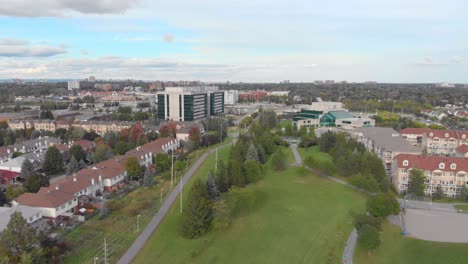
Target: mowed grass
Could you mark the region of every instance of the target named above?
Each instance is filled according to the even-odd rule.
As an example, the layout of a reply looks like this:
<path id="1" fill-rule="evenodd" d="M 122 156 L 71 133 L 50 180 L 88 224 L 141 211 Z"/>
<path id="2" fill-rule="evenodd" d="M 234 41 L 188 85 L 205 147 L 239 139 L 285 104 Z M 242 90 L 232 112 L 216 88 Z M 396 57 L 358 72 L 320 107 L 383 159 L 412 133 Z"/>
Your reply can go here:
<path id="1" fill-rule="evenodd" d="M 465 205 L 459 204 L 453 206 L 455 207 L 455 208 L 459 210 L 466 211 L 468 211 L 468 204 L 463 204 Z"/>
<path id="2" fill-rule="evenodd" d="M 320 151 L 319 146 L 311 146 L 313 147 L 305 148 L 298 148 L 298 151 L 303 160 L 310 156 L 313 156 L 314 159 L 319 162 L 327 161 L 331 161 L 334 159 L 328 153 L 322 152 Z"/>
<path id="3" fill-rule="evenodd" d="M 402 264 L 412 264 L 416 263 L 433 264 L 439 263 L 462 264 L 468 263 L 468 244 L 456 243 L 445 243 L 419 240 L 402 236 L 400 227 L 386 222 L 383 227 L 383 231 L 381 235 L 382 242 L 378 249 L 369 256 L 367 251 L 357 246 L 353 263 L 360 264 L 372 264 L 376 263 L 383 264 L 391 264 L 395 263 Z"/>
<path id="4" fill-rule="evenodd" d="M 219 231 L 212 231 L 198 239 L 190 240 L 182 238 L 178 232 L 180 221 L 179 206 L 175 205 L 159 228 L 151 237 L 133 263 L 340 263 L 343 249 L 348 236 L 352 229 L 352 219 L 350 211 L 359 212 L 364 212 L 365 197 L 346 187 L 323 178 L 315 176 L 303 168 L 290 168 L 281 172 L 273 172 L 267 168 L 264 180 L 248 187 L 253 189 L 257 198 L 255 209 L 243 217 L 236 218 L 227 230 Z M 203 168 L 196 177 L 204 177 L 208 169 Z M 211 159 L 203 165 L 210 164 Z"/>

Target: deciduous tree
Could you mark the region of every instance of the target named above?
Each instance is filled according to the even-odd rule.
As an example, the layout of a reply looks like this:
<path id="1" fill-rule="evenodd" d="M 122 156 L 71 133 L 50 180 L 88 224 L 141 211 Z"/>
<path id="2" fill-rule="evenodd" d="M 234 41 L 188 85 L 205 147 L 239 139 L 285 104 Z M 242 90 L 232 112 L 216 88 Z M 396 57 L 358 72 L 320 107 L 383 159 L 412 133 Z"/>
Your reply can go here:
<path id="1" fill-rule="evenodd" d="M 40 243 L 35 230 L 28 226 L 27 222 L 22 216 L 20 212 L 14 212 L 11 216 L 10 220 L 5 230 L 1 233 L 0 238 L 2 242 L 6 245 L 11 255 L 19 257 L 25 253 L 30 254 L 34 260 L 39 260 L 41 252 Z"/>
<path id="2" fill-rule="evenodd" d="M 424 173 L 420 170 L 416 169 L 412 169 L 409 173 L 409 179 L 410 181 L 408 189 L 408 193 L 411 194 L 418 196 L 424 196 L 425 185 L 424 180 L 425 182 L 425 177 Z"/>
<path id="3" fill-rule="evenodd" d="M 132 178 L 136 178 L 140 176 L 141 172 L 141 167 L 136 157 L 130 157 L 126 160 L 125 164 L 125 168 L 127 172 L 128 175 Z"/>

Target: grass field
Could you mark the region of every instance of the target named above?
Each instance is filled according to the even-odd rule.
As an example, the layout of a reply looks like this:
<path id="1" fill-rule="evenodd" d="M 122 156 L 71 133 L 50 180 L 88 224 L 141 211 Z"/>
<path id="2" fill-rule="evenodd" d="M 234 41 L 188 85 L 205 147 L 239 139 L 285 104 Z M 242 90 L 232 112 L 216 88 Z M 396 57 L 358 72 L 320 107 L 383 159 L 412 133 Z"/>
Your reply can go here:
<path id="1" fill-rule="evenodd" d="M 298 148 L 298 151 L 304 161 L 308 156 L 313 155 L 314 159 L 315 159 L 319 162 L 324 161 L 332 161 L 332 155 L 331 157 L 328 153 L 322 152 L 320 151 L 319 146 L 312 146 L 314 147 L 304 148 Z"/>
<path id="2" fill-rule="evenodd" d="M 459 210 L 468 211 L 468 204 L 463 204 L 465 205 L 454 205 L 455 208 Z"/>
<path id="3" fill-rule="evenodd" d="M 352 218 L 349 211 L 364 212 L 365 199 L 362 195 L 334 182 L 312 175 L 303 168 L 290 168 L 284 172 L 275 172 L 268 170 L 264 180 L 246 188 L 252 188 L 256 195 L 257 201 L 254 210 L 245 216 L 235 219 L 230 227 L 223 231 L 212 231 L 197 240 L 188 240 L 181 237 L 178 232 L 180 217 L 177 204 L 175 205 L 159 228 L 152 236 L 135 260 L 134 263 L 174 263 L 339 263 L 346 240 L 352 228 Z M 212 160 L 207 161 L 196 177 L 204 177 Z"/>
<path id="4" fill-rule="evenodd" d="M 380 247 L 370 255 L 364 250 L 358 246 L 355 253 L 354 263 L 359 264 L 372 264 L 376 263 L 383 264 L 391 264 L 395 263 L 402 264 L 409 264 L 420 263 L 429 264 L 444 263 L 457 264 L 468 263 L 468 244 L 452 243 L 446 243 L 426 241 L 405 237 L 401 235 L 401 229 L 397 226 L 385 223 L 381 237 L 382 241 Z"/>

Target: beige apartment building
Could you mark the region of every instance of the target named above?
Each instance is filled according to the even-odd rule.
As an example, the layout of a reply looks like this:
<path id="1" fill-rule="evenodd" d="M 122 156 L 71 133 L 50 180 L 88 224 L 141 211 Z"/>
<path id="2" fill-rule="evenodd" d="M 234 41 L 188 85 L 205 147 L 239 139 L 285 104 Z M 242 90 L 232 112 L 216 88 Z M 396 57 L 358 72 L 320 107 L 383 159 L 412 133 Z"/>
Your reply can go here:
<path id="1" fill-rule="evenodd" d="M 407 128 L 400 131 L 403 138 L 410 142 L 415 146 L 420 146 L 426 149 L 427 153 L 431 155 L 437 155 L 456 156 L 456 149 L 460 146 L 464 144 L 468 144 L 468 131 L 458 130 L 438 130 L 426 128 Z"/>
<path id="2" fill-rule="evenodd" d="M 464 186 L 468 187 L 468 158 L 462 157 L 453 157 L 427 156 L 407 154 L 400 154 L 395 157 L 392 166 L 392 182 L 400 194 L 401 193 L 406 193 L 410 184 L 409 177 L 409 172 L 413 169 L 418 169 L 422 171 L 426 177 L 425 181 L 426 187 L 425 193 L 430 196 L 436 192 L 441 187 L 446 197 L 459 197 L 460 189 Z"/>
<path id="3" fill-rule="evenodd" d="M 10 120 L 8 124 L 11 130 L 29 129 L 34 128 L 35 130 L 48 131 L 55 132 L 58 128 L 68 129 L 71 127 L 78 127 L 82 128 L 87 131 L 93 130 L 98 134 L 104 134 L 108 131 L 120 132 L 123 129 L 129 129 L 135 122 L 125 122 L 103 121 L 78 121 L 72 122 L 64 121 L 42 120 Z"/>

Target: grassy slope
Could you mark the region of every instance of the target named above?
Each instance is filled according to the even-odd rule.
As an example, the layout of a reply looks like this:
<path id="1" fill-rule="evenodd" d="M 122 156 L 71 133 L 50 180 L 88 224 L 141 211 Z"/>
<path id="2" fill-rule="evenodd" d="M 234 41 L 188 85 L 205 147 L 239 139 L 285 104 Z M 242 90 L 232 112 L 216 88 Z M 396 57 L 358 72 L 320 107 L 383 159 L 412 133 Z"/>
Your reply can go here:
<path id="1" fill-rule="evenodd" d="M 468 263 L 468 245 L 459 243 L 446 243 L 426 241 L 401 236 L 401 229 L 397 226 L 386 223 L 381 237 L 382 242 L 379 248 L 369 256 L 366 251 L 357 246 L 353 263 L 362 264 L 372 263 L 387 264 L 397 263 L 401 264 L 410 263 L 423 263 L 427 264 L 432 263 L 444 263 L 457 264 Z"/>
<path id="2" fill-rule="evenodd" d="M 314 159 L 315 159 L 320 162 L 321 161 L 325 161 L 332 160 L 332 158 L 328 153 L 322 152 L 319 150 L 319 146 L 315 146 L 304 149 L 305 148 L 298 148 L 298 151 L 304 161 L 308 156 L 313 155 Z"/>
<path id="3" fill-rule="evenodd" d="M 352 228 L 351 217 L 349 213 L 351 208 L 356 211 L 364 211 L 364 197 L 345 187 L 325 179 L 314 176 L 301 168 L 291 168 L 286 171 L 278 173 L 268 172 L 264 181 L 249 187 L 255 189 L 257 196 L 257 202 L 256 209 L 246 216 L 236 219 L 228 230 L 220 232 L 213 231 L 197 240 L 188 240 L 181 238 L 177 231 L 180 219 L 178 209 L 175 205 L 160 227 L 152 236 L 145 247 L 136 259 L 134 263 L 151 263 L 156 260 L 160 263 L 326 263 L 329 258 L 331 263 L 338 263 L 347 237 Z M 207 170 L 202 168 L 200 177 L 204 177 Z"/>

